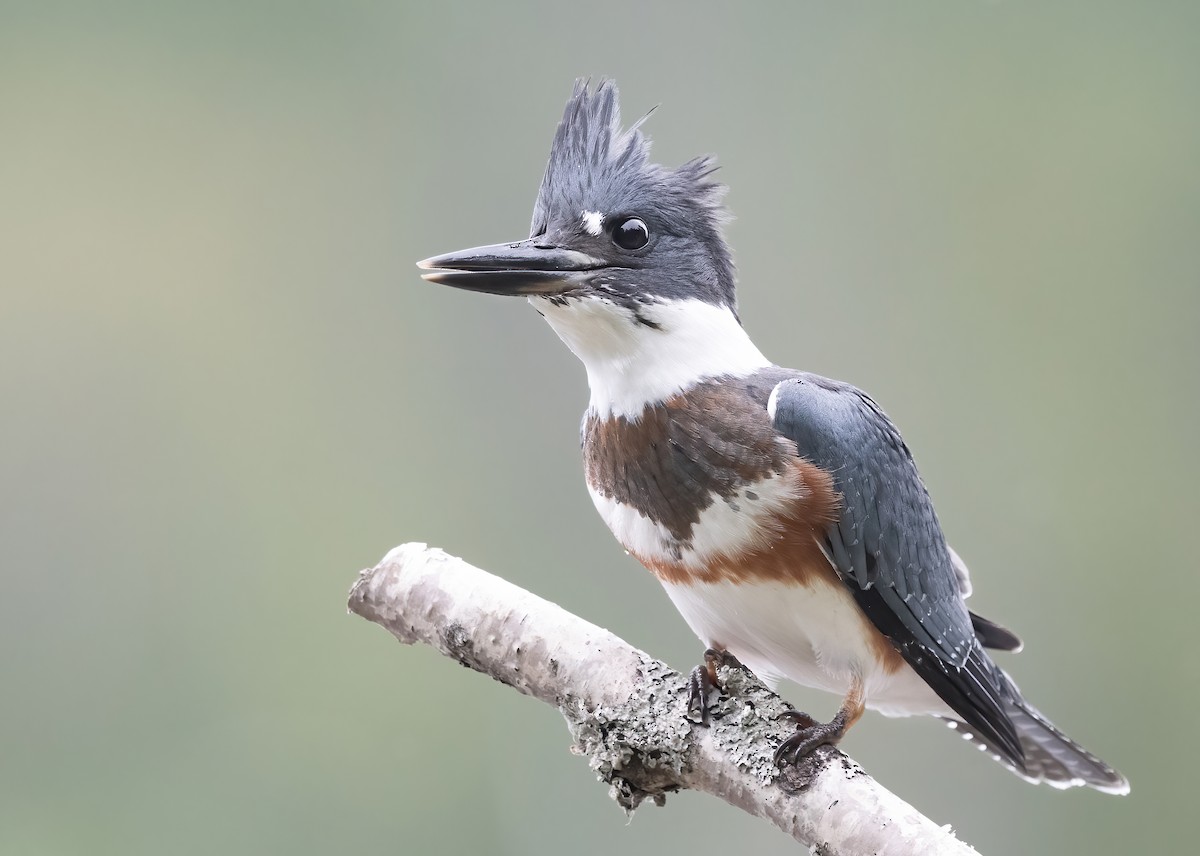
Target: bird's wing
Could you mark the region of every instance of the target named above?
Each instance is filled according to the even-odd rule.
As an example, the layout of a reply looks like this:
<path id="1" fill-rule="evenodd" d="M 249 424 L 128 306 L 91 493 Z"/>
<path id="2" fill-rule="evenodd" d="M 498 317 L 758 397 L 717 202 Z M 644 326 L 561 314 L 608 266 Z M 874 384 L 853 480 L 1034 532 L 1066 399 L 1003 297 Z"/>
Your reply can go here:
<path id="1" fill-rule="evenodd" d="M 973 612 L 969 613 L 977 641 L 986 648 L 1016 652 L 1022 650 L 1023 644 L 1018 636 L 1010 630 Z M 964 599 L 970 597 L 972 591 L 968 568 L 953 548 L 947 545 L 952 567 L 954 568 L 961 592 Z"/>
<path id="2" fill-rule="evenodd" d="M 795 443 L 800 456 L 829 473 L 841 495 L 840 519 L 827 530 L 823 548 L 862 610 L 936 693 L 990 744 L 1019 764 L 1023 758 L 1019 738 L 1005 710 L 1010 684 L 982 649 L 966 606 L 960 580 L 931 502 L 910 453 L 895 426 L 868 396 L 851 386 L 806 373 L 782 382 L 773 389 L 768 406 L 775 429 Z"/>

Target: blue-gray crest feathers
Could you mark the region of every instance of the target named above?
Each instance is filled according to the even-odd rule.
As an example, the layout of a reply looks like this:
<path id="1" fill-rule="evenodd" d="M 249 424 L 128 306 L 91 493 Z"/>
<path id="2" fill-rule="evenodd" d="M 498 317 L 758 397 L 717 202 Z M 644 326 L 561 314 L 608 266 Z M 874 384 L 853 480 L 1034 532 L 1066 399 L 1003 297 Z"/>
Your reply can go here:
<path id="1" fill-rule="evenodd" d="M 531 225 L 531 236 L 539 234 L 553 217 L 578 217 L 585 204 L 597 210 L 607 203 L 632 211 L 650 201 L 668 216 L 687 212 L 704 214 L 714 229 L 728 218 L 723 205 L 725 186 L 711 179 L 718 166 L 712 156 L 698 157 L 673 170 L 649 161 L 650 141 L 639 129 L 650 113 L 627 129 L 622 129 L 618 88 L 612 80 L 602 80 L 593 93 L 587 79 L 578 79 L 554 136 L 548 164 L 540 188 Z"/>

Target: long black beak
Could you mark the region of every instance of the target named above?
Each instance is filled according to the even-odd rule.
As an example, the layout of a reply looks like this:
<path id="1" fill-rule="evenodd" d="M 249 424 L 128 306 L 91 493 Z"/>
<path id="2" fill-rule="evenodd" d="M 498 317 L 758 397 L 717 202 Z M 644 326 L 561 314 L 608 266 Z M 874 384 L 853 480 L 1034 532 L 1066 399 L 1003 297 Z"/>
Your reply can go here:
<path id="1" fill-rule="evenodd" d="M 529 295 L 558 293 L 585 279 L 588 272 L 606 266 L 604 261 L 577 251 L 557 246 L 537 243 L 535 238 L 518 242 L 477 247 L 436 256 L 416 263 L 419 268 L 431 271 L 422 275 L 424 280 L 479 292 L 508 295 Z"/>

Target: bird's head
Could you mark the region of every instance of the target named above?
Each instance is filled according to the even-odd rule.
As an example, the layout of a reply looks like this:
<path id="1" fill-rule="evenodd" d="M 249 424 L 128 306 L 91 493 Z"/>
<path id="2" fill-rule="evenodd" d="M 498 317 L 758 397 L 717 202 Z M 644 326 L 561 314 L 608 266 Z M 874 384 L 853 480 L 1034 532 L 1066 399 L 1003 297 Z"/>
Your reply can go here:
<path id="1" fill-rule="evenodd" d="M 593 93 L 585 79 L 577 82 L 554 136 L 549 162 L 536 200 L 529 239 L 443 254 L 420 262 L 426 280 L 471 290 L 504 295 L 540 296 L 559 306 L 577 301 L 604 302 L 636 314 L 642 306 L 692 299 L 735 311 L 735 284 L 731 256 L 720 230 L 726 216 L 722 201 L 725 188 L 711 179 L 716 166 L 712 157 L 697 157 L 674 170 L 649 162 L 649 142 L 636 124 L 627 130 L 621 127 L 617 86 L 604 80 Z"/>
<path id="2" fill-rule="evenodd" d="M 720 228 L 726 217 L 722 202 L 724 188 L 712 180 L 714 161 L 705 156 L 672 170 L 649 162 L 649 145 L 637 124 L 626 130 L 620 124 L 617 88 L 608 80 L 592 92 L 584 80 L 577 83 L 555 135 L 548 165 L 535 205 L 529 239 L 449 253 L 420 262 L 426 280 L 486 293 L 526 296 L 587 368 L 592 407 L 596 413 L 638 418 L 646 405 L 662 401 L 703 379 L 724 375 L 739 376 L 770 364 L 749 339 L 737 318 L 733 264 Z"/>

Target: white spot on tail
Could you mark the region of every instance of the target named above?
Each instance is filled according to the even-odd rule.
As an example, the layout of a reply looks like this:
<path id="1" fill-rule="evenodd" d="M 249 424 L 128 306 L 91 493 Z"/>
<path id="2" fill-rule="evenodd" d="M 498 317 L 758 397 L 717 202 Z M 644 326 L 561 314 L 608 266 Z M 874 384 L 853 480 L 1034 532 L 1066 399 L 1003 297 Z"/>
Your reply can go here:
<path id="1" fill-rule="evenodd" d="M 587 233 L 593 236 L 599 236 L 602 232 L 603 214 L 598 211 L 588 211 L 586 210 L 582 212 L 582 223 L 584 228 Z"/>

